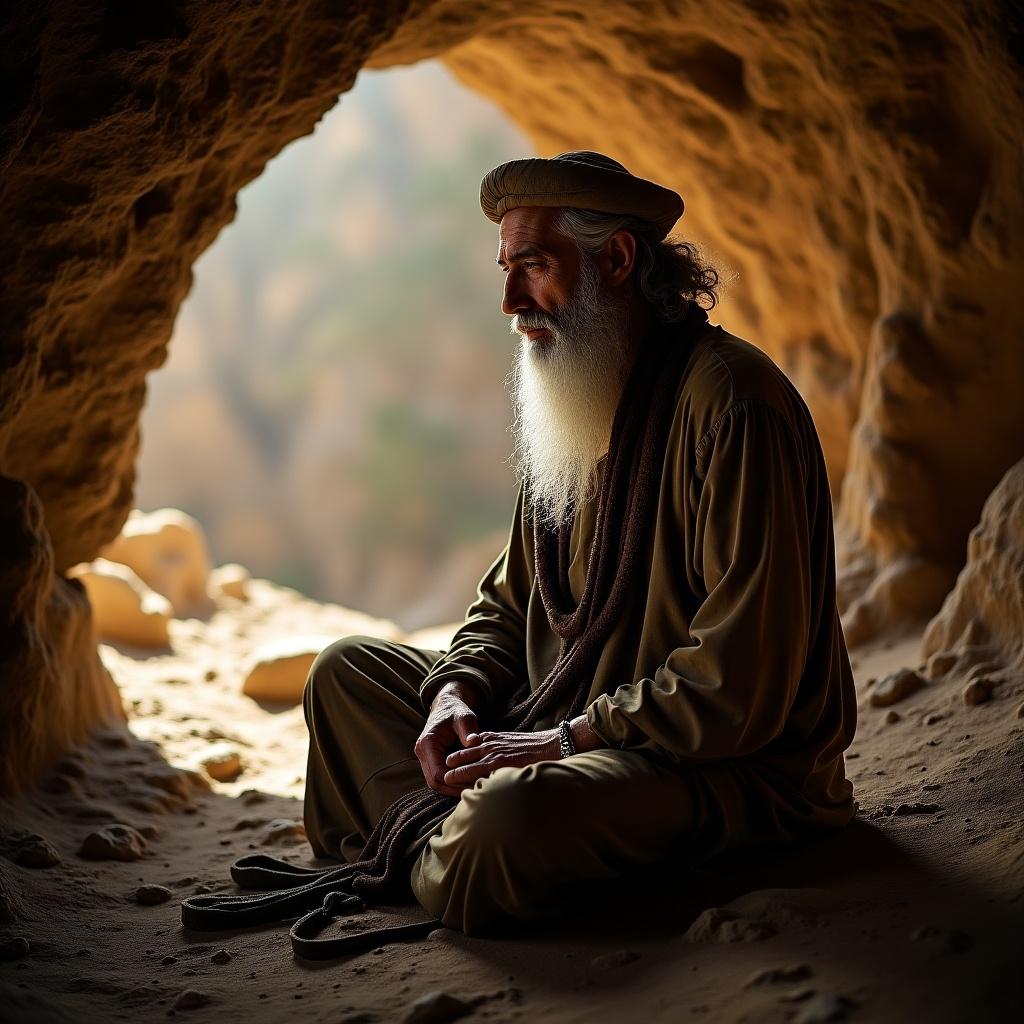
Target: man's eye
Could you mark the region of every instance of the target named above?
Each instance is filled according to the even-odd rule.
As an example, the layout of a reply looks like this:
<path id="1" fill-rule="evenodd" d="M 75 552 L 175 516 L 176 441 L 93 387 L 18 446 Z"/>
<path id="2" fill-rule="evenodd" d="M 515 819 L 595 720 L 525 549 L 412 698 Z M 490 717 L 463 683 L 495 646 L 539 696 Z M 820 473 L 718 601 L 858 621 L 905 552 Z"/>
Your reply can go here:
<path id="1" fill-rule="evenodd" d="M 528 269 L 540 268 L 544 265 L 540 262 L 533 261 L 524 263 L 524 266 Z"/>

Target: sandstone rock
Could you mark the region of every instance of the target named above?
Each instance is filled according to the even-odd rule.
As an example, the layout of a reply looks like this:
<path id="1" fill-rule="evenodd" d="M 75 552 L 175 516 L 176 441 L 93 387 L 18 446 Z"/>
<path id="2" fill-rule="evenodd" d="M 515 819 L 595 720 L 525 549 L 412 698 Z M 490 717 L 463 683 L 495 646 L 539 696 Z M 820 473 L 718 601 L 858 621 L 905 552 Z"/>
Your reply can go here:
<path id="1" fill-rule="evenodd" d="M 892 812 L 894 816 L 902 816 L 934 813 L 942 810 L 942 806 L 936 803 L 918 802 L 902 803 L 896 806 Z"/>
<path id="2" fill-rule="evenodd" d="M 971 532 L 967 544 L 967 562 L 938 614 L 930 622 L 922 640 L 922 656 L 954 663 L 978 677 L 1001 667 L 1017 673 L 1024 671 L 1024 470 L 1024 458 L 1010 468 L 986 500 L 980 520 Z"/>
<path id="3" fill-rule="evenodd" d="M 804 1004 L 794 1019 L 794 1024 L 826 1024 L 847 1019 L 850 1013 L 858 1004 L 850 998 L 840 995 L 823 993 L 815 996 L 809 1001 Z"/>
<path id="4" fill-rule="evenodd" d="M 802 963 L 776 967 L 764 968 L 754 973 L 747 981 L 744 987 L 750 988 L 770 984 L 787 983 L 806 980 L 812 976 L 813 972 L 809 964 Z"/>
<path id="5" fill-rule="evenodd" d="M 607 972 L 627 965 L 634 962 L 640 958 L 640 954 L 626 949 L 621 949 L 599 955 L 593 958 L 589 964 L 588 973 L 591 977 L 596 977 Z"/>
<path id="6" fill-rule="evenodd" d="M 136 890 L 134 894 L 136 902 L 141 905 L 147 906 L 158 905 L 168 901 L 172 895 L 171 890 L 165 886 L 157 884 L 147 884 L 139 886 Z"/>
<path id="7" fill-rule="evenodd" d="M 995 682 L 987 677 L 975 678 L 965 686 L 961 693 L 962 700 L 965 705 L 972 706 L 984 703 L 990 700 L 995 688 Z"/>
<path id="8" fill-rule="evenodd" d="M 186 1011 L 200 1008 L 208 1005 L 212 1000 L 209 994 L 196 990 L 190 989 L 186 989 L 176 998 L 173 1004 L 173 1009 L 177 1011 Z"/>
<path id="9" fill-rule="evenodd" d="M 218 567 L 210 573 L 209 583 L 210 589 L 213 593 L 221 593 L 241 601 L 248 601 L 249 592 L 250 572 L 243 566 L 236 563 L 229 563 Z"/>
<path id="10" fill-rule="evenodd" d="M 105 32 L 103 10 L 59 2 L 14 18 L 21 59 L 7 121 L 1 219 L 16 256 L 4 272 L 3 323 L 8 352 L 0 403 L 0 443 L 7 481 L 23 490 L 0 568 L 0 606 L 15 610 L 13 661 L 26 682 L 5 697 L 0 721 L 24 722 L 23 709 L 45 709 L 75 729 L 32 723 L 5 760 L 4 774 L 23 781 L 59 749 L 118 711 L 83 637 L 76 595 L 53 576 L 94 556 L 116 535 L 130 507 L 146 374 L 159 366 L 194 262 L 235 212 L 235 195 L 290 141 L 308 133 L 364 66 L 385 67 L 443 54 L 462 80 L 510 111 L 544 153 L 570 148 L 582 138 L 685 194 L 684 235 L 703 239 L 744 282 L 722 308 L 727 325 L 762 345 L 789 370 L 814 413 L 825 447 L 838 508 L 840 590 L 858 637 L 933 611 L 949 588 L 982 501 L 1021 448 L 1024 351 L 1012 339 L 1021 266 L 1019 187 L 1005 168 L 1019 165 L 1021 139 L 1003 126 L 1021 123 L 1023 101 L 1001 4 L 993 0 L 944 7 L 939 19 L 929 4 L 864 4 L 855 35 L 828 10 L 726 1 L 625 20 L 617 6 L 569 2 L 552 9 L 500 0 L 477 4 L 364 5 L 357 19 L 323 18 L 320 5 L 300 1 L 283 26 L 275 6 L 202 3 L 190 10 L 186 29 L 169 17 L 166 37 Z M 45 523 L 23 516 L 26 492 L 45 507 Z M 1005 616 L 1020 636 L 1020 602 L 1007 602 Z M 223 39 L 238 40 L 229 56 L 218 47 Z M 152 103 L 152 81 L 166 84 Z"/>
<path id="11" fill-rule="evenodd" d="M 243 683 L 243 693 L 255 700 L 295 704 L 300 703 L 307 676 L 318 653 L 338 638 L 322 635 L 284 637 L 262 645 L 253 653 L 252 664 Z"/>
<path id="12" fill-rule="evenodd" d="M 166 598 L 150 589 L 128 566 L 101 558 L 75 567 L 68 573 L 84 585 L 93 609 L 93 618 L 97 636 L 104 640 L 142 647 L 166 647 L 169 643 L 168 623 L 173 616 L 173 609 Z"/>
<path id="13" fill-rule="evenodd" d="M 161 509 L 151 513 L 133 510 L 118 536 L 101 550 L 102 557 L 127 565 L 153 590 L 162 595 L 170 602 L 175 616 L 181 618 L 208 615 L 213 607 L 207 591 L 210 568 L 205 537 L 199 523 L 192 517 L 176 509 Z"/>
<path id="14" fill-rule="evenodd" d="M 442 991 L 435 991 L 425 994 L 413 1002 L 401 1019 L 404 1024 L 443 1024 L 467 1015 L 473 1011 L 475 1004 Z"/>
<path id="15" fill-rule="evenodd" d="M 299 839 L 304 839 L 306 834 L 302 823 L 291 819 L 275 819 L 269 823 L 266 833 L 262 841 L 262 845 L 278 844 Z"/>
<path id="16" fill-rule="evenodd" d="M 91 606 L 82 583 L 55 575 L 52 544 L 41 503 L 34 490 L 25 483 L 0 474 L 0 535 L 5 539 L 0 556 L 0 618 L 5 638 L 0 655 L 4 682 L 0 694 L 0 794 L 11 793 L 39 778 L 45 768 L 100 726 L 123 724 L 125 717 L 118 690 L 100 660 L 93 631 Z M 0 440 L 4 437 L 5 416 L 10 410 L 6 398 L 0 401 Z M 4 372 L 0 392 L 15 379 Z"/>
<path id="17" fill-rule="evenodd" d="M 86 836 L 79 851 L 79 856 L 92 860 L 108 860 L 131 861 L 137 860 L 143 856 L 146 849 L 146 840 L 132 827 L 119 824 L 112 824 Z"/>
<path id="18" fill-rule="evenodd" d="M 234 781 L 241 773 L 243 769 L 241 756 L 235 748 L 225 744 L 214 744 L 201 755 L 199 763 L 209 776 L 216 781 L 225 782 Z"/>
<path id="19" fill-rule="evenodd" d="M 40 835 L 32 834 L 19 841 L 16 849 L 15 860 L 18 865 L 35 868 L 48 868 L 59 864 L 61 860 L 60 854 L 50 842 Z"/>
<path id="20" fill-rule="evenodd" d="M 926 682 L 916 671 L 906 668 L 902 668 L 897 671 L 885 677 L 872 689 L 868 702 L 875 707 L 883 707 L 898 703 L 925 686 Z"/>
<path id="21" fill-rule="evenodd" d="M 748 942 L 757 941 L 771 937 L 777 930 L 772 923 L 744 918 L 724 908 L 709 908 L 700 914 L 688 929 L 684 936 L 685 941 L 698 944 Z"/>

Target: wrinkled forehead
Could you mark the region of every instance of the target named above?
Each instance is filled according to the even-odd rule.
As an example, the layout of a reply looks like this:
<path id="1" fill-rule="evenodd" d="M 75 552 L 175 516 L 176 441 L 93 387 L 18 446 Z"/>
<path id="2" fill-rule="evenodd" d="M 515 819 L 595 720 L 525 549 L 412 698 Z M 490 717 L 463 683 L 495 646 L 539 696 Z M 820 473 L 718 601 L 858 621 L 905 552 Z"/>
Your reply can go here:
<path id="1" fill-rule="evenodd" d="M 518 249 L 530 246 L 539 246 L 546 249 L 557 248 L 560 241 L 564 241 L 563 237 L 554 229 L 558 213 L 555 208 L 523 206 L 515 208 L 506 212 L 500 221 L 498 235 L 498 259 L 505 259 L 508 253 L 515 253 Z"/>

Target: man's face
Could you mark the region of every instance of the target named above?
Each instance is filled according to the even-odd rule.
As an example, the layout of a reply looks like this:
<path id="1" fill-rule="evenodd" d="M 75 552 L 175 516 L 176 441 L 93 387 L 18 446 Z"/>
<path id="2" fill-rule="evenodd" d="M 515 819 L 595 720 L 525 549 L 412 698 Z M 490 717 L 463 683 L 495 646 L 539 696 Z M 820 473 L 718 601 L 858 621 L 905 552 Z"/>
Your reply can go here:
<path id="1" fill-rule="evenodd" d="M 506 274 L 501 309 L 506 315 L 514 316 L 513 326 L 531 345 L 542 346 L 550 344 L 561 323 L 560 313 L 569 305 L 576 288 L 580 272 L 580 253 L 574 241 L 553 229 L 557 210 L 541 207 L 520 207 L 507 212 L 500 221 L 497 263 Z"/>
<path id="2" fill-rule="evenodd" d="M 522 340 L 508 380 L 514 407 L 515 462 L 522 479 L 529 484 L 534 508 L 552 525 L 566 521 L 594 490 L 597 466 L 609 443 L 612 422 L 629 366 L 629 350 L 626 344 L 627 307 L 619 291 L 606 287 L 597 258 L 581 254 L 574 240 L 554 231 L 555 210 L 525 207 L 506 212 L 500 224 L 498 262 L 507 272 L 502 308 Z"/>

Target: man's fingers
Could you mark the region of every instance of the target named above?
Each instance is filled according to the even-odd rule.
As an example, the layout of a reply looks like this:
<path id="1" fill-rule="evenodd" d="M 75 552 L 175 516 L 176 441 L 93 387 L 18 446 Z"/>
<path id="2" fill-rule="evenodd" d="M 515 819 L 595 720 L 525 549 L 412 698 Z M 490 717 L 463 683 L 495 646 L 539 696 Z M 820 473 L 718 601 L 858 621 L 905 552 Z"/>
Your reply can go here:
<path id="1" fill-rule="evenodd" d="M 486 755 L 486 751 L 483 745 L 479 744 L 478 745 L 454 751 L 448 754 L 444 762 L 447 768 L 451 768 L 475 762 L 479 760 Z"/>
<path id="2" fill-rule="evenodd" d="M 487 777 L 501 765 L 479 761 L 474 763 L 451 769 L 445 772 L 443 776 L 443 784 L 451 786 L 457 786 L 463 788 L 470 786 L 479 779 Z"/>
<path id="3" fill-rule="evenodd" d="M 471 710 L 467 709 L 458 713 L 453 717 L 453 726 L 456 733 L 463 746 L 467 747 L 475 745 L 481 741 L 477 730 L 477 721 L 476 716 Z"/>
<path id="4" fill-rule="evenodd" d="M 417 750 L 417 754 L 427 785 L 434 788 L 442 784 L 442 778 L 445 771 L 445 752 L 443 747 L 437 740 L 427 737 L 422 738 Z"/>

